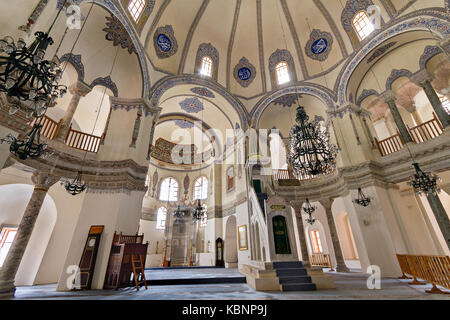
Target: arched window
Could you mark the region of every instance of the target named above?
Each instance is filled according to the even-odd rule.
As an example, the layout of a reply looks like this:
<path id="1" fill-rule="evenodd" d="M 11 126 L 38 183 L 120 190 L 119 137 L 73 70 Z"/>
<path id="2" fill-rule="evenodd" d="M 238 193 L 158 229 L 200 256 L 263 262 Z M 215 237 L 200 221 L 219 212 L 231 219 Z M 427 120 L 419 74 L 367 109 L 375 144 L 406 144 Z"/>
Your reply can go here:
<path id="1" fill-rule="evenodd" d="M 212 76 L 213 62 L 211 58 L 207 56 L 204 56 L 202 59 L 201 63 L 200 74 L 206 76 L 210 77 Z"/>
<path id="2" fill-rule="evenodd" d="M 162 181 L 160 188 L 160 193 L 159 200 L 164 201 L 177 201 L 178 199 L 178 187 L 179 189 L 178 183 L 175 179 L 171 178 L 167 178 Z"/>
<path id="3" fill-rule="evenodd" d="M 160 207 L 157 212 L 157 220 L 156 229 L 161 230 L 165 229 L 166 218 L 167 214 L 167 209 L 164 207 Z"/>
<path id="4" fill-rule="evenodd" d="M 450 102 L 448 98 L 444 95 L 439 95 L 439 96 L 442 106 L 447 113 L 448 114 L 450 115 Z"/>
<path id="5" fill-rule="evenodd" d="M 371 22 L 370 21 L 368 14 L 364 11 L 358 11 L 360 12 L 356 13 L 352 21 L 353 26 L 360 40 L 363 40 L 375 30 L 375 28 Z"/>
<path id="6" fill-rule="evenodd" d="M 194 184 L 194 199 L 200 199 L 202 200 L 207 198 L 208 194 L 208 181 L 206 177 L 201 177 L 197 179 Z"/>
<path id="7" fill-rule="evenodd" d="M 322 247 L 320 238 L 318 230 L 314 230 L 310 231 L 310 236 L 313 249 L 313 252 L 316 253 L 322 253 Z"/>
<path id="8" fill-rule="evenodd" d="M 146 0 L 130 0 L 128 4 L 128 10 L 130 13 L 135 22 L 139 22 L 138 21 L 144 9 L 146 4 Z"/>
<path id="9" fill-rule="evenodd" d="M 287 62 L 283 61 L 277 64 L 275 68 L 276 76 L 278 85 L 281 85 L 290 81 L 291 80 L 290 76 Z"/>
<path id="10" fill-rule="evenodd" d="M 201 218 L 200 223 L 200 227 L 206 227 L 207 225 L 207 214 L 206 214 Z M 207 211 L 207 205 L 205 204 L 203 204 L 203 206 L 205 210 L 206 213 Z"/>

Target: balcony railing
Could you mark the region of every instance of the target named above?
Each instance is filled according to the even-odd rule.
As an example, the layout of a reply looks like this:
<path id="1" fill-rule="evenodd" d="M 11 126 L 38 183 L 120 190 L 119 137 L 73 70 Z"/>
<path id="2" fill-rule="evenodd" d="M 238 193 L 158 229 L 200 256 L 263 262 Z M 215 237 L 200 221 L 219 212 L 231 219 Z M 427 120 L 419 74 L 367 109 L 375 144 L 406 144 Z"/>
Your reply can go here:
<path id="1" fill-rule="evenodd" d="M 102 136 L 97 136 L 85 133 L 81 131 L 75 130 L 70 127 L 65 142 L 67 146 L 83 151 L 97 153 L 100 145 L 104 139 L 104 135 Z M 49 117 L 44 115 L 41 122 L 42 127 L 41 130 L 41 135 L 51 140 L 54 139 L 59 129 L 60 123 L 61 122 L 57 122 Z M 32 126 L 37 122 L 37 118 L 36 118 L 28 124 Z"/>
<path id="2" fill-rule="evenodd" d="M 102 137 L 89 134 L 79 131 L 70 128 L 66 138 L 66 145 L 73 148 L 84 151 L 92 152 L 94 153 L 98 152 L 99 147 L 102 140 Z"/>
<path id="3" fill-rule="evenodd" d="M 411 136 L 414 142 L 418 144 L 432 139 L 437 137 L 443 134 L 443 128 L 441 124 L 433 112 L 433 119 L 432 119 L 412 128 L 408 128 Z M 403 148 L 404 144 L 398 132 L 396 134 L 386 139 L 379 141 L 375 138 L 378 148 L 382 156 L 386 156 L 387 155 L 398 151 Z"/>

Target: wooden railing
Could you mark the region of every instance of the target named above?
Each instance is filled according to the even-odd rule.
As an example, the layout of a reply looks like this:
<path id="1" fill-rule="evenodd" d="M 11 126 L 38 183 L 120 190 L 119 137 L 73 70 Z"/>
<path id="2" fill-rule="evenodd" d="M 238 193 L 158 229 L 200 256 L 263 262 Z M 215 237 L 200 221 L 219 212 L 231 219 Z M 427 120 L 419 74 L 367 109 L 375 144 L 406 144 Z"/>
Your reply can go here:
<path id="1" fill-rule="evenodd" d="M 331 261 L 331 258 L 329 254 L 320 253 L 316 253 L 316 254 L 309 255 L 309 258 L 311 266 L 315 266 L 322 267 L 330 268 L 330 271 L 334 271 Z"/>
<path id="2" fill-rule="evenodd" d="M 44 115 L 41 122 L 42 127 L 41 130 L 41 135 L 46 137 L 53 140 L 59 128 L 59 123 L 55 121 L 47 116 Z M 33 126 L 38 120 L 36 117 L 30 124 L 30 126 Z"/>
<path id="3" fill-rule="evenodd" d="M 278 181 L 279 180 L 288 180 L 292 179 L 305 180 L 309 180 L 315 178 L 314 176 L 305 174 L 299 176 L 294 174 L 288 170 L 284 169 L 278 169 L 274 174 L 274 179 Z"/>
<path id="4" fill-rule="evenodd" d="M 382 156 L 384 156 L 398 151 L 402 149 L 404 145 L 399 133 L 397 133 L 397 134 L 386 139 L 379 141 L 376 137 L 375 140 L 376 142 L 379 150 Z"/>
<path id="5" fill-rule="evenodd" d="M 430 120 L 412 128 L 408 128 L 413 139 L 417 143 L 419 143 L 427 141 L 437 137 L 443 134 L 443 128 L 441 124 L 437 118 L 435 113 L 433 113 L 433 119 Z"/>
<path id="6" fill-rule="evenodd" d="M 448 293 L 438 288 L 437 284 L 445 288 L 450 289 L 450 256 L 422 255 L 403 255 L 397 254 L 398 261 L 403 274 L 399 279 L 406 279 L 406 273 L 414 278 L 413 282 L 408 283 L 413 285 L 424 284 L 427 282 L 432 284 L 432 289 L 425 292 L 430 293 Z M 417 278 L 425 280 L 425 282 L 418 281 Z"/>
<path id="7" fill-rule="evenodd" d="M 102 137 L 89 134 L 79 131 L 70 128 L 67 135 L 66 140 L 66 145 L 73 148 L 84 151 L 92 152 L 94 153 L 98 152 L 99 147 L 102 140 Z"/>
<path id="8" fill-rule="evenodd" d="M 412 128 L 408 127 L 410 135 L 415 143 L 421 143 L 430 140 L 439 136 L 443 134 L 443 128 L 441 124 L 433 112 L 433 119 L 432 119 Z M 404 144 L 398 132 L 396 134 L 386 139 L 379 141 L 375 138 L 378 148 L 382 156 L 385 156 L 392 153 L 399 151 L 403 148 Z"/>

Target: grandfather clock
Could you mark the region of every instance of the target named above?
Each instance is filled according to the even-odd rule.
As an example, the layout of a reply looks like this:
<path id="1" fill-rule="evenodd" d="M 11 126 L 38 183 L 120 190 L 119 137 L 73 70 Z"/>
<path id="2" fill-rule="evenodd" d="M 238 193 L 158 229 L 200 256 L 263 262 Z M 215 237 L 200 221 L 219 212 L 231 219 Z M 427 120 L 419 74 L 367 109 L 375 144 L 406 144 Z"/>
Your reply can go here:
<path id="1" fill-rule="evenodd" d="M 223 240 L 219 237 L 216 241 L 216 267 L 224 267 L 223 248 Z"/>
<path id="2" fill-rule="evenodd" d="M 94 225 L 90 227 L 90 228 L 79 266 L 80 285 L 80 289 L 90 290 L 96 261 L 97 254 L 100 242 L 101 235 L 104 229 L 104 225 Z"/>

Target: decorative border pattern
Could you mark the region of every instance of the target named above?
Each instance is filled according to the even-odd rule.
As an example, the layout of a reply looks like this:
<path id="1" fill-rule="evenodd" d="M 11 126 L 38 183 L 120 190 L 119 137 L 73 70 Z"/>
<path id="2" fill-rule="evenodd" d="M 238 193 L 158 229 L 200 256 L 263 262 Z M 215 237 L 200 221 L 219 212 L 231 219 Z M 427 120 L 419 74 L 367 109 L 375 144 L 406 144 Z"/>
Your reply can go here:
<path id="1" fill-rule="evenodd" d="M 308 57 L 315 60 L 321 61 L 325 61 L 328 57 L 329 54 L 332 50 L 333 38 L 331 34 L 327 32 L 321 31 L 315 28 L 311 33 L 310 38 L 307 43 L 305 47 L 305 51 Z"/>
<path id="2" fill-rule="evenodd" d="M 370 57 L 367 61 L 368 64 L 372 62 L 374 60 L 380 57 L 386 53 L 389 49 L 397 44 L 396 40 L 392 42 L 390 42 L 387 44 L 382 46 L 375 50 L 375 51 Z"/>
<path id="3" fill-rule="evenodd" d="M 111 16 L 106 18 L 107 22 L 106 23 L 106 28 L 101 30 L 106 32 L 105 39 L 113 42 L 113 46 L 117 46 L 120 44 L 123 49 L 127 49 L 130 54 L 136 53 L 136 48 L 132 42 L 130 37 L 125 28 L 122 24 L 117 17 L 111 14 Z"/>
<path id="4" fill-rule="evenodd" d="M 194 127 L 194 124 L 189 121 L 185 120 L 177 119 L 175 120 L 174 121 L 176 126 L 183 129 L 190 129 Z"/>
<path id="5" fill-rule="evenodd" d="M 233 75 L 235 79 L 241 86 L 245 88 L 247 87 L 252 83 L 256 76 L 256 68 L 249 62 L 247 58 L 243 57 L 235 67 L 234 70 Z"/>
<path id="6" fill-rule="evenodd" d="M 362 102 L 368 97 L 373 95 L 378 96 L 379 96 L 379 94 L 376 90 L 372 89 L 369 90 L 365 89 L 364 89 L 361 94 L 358 98 L 356 104 L 360 107 Z"/>
<path id="7" fill-rule="evenodd" d="M 435 46 L 427 46 L 424 50 L 424 51 L 420 58 L 419 63 L 421 69 L 426 69 L 426 65 L 429 60 L 435 56 L 441 53 L 442 53 L 442 51 L 439 47 Z"/>
<path id="8" fill-rule="evenodd" d="M 293 93 L 291 94 L 287 94 L 280 97 L 274 100 L 273 103 L 276 105 L 280 105 L 283 107 L 290 107 L 298 102 L 299 98 L 303 97 L 302 96 L 302 95 L 297 93 Z"/>
<path id="9" fill-rule="evenodd" d="M 178 45 L 174 33 L 173 27 L 170 25 L 165 25 L 167 26 L 160 27 L 155 31 L 153 39 L 154 41 L 154 46 L 157 56 L 161 59 L 167 58 L 172 56 L 176 53 L 178 49 Z M 170 47 L 167 48 L 168 44 Z"/>

